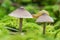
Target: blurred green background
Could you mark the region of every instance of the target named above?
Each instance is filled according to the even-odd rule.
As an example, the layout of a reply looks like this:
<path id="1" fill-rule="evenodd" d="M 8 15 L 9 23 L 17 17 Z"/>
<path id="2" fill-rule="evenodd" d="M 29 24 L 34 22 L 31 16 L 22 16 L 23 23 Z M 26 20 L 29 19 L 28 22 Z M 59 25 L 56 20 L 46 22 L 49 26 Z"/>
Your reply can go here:
<path id="1" fill-rule="evenodd" d="M 60 40 L 60 0 L 0 0 L 0 40 Z M 48 11 L 50 16 L 54 19 L 54 23 L 48 24 L 47 23 L 46 31 L 46 35 L 43 35 L 42 32 L 42 28 L 43 28 L 41 24 L 38 24 L 34 21 L 36 21 L 36 18 L 32 19 L 27 18 L 29 19 L 24 19 L 23 24 L 23 30 L 24 36 L 23 34 L 21 35 L 17 32 L 10 31 L 13 29 L 9 30 L 5 27 L 12 28 L 18 30 L 19 26 L 19 19 L 17 18 L 8 16 L 9 12 L 10 13 L 19 7 L 20 6 L 24 6 L 26 10 L 27 10 L 32 14 L 36 14 L 41 10 L 47 10 Z"/>

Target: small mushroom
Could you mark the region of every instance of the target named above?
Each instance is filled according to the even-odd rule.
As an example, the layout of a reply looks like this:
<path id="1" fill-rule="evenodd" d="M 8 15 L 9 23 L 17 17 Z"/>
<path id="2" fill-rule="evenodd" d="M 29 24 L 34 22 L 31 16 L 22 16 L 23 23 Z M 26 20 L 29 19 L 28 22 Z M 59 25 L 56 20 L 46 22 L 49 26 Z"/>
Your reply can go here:
<path id="1" fill-rule="evenodd" d="M 11 16 L 15 17 L 20 18 L 20 26 L 19 31 L 22 32 L 22 26 L 23 18 L 32 18 L 32 16 L 29 12 L 24 9 L 24 7 L 21 7 L 17 9 L 10 14 L 8 15 Z"/>
<path id="2" fill-rule="evenodd" d="M 36 22 L 41 23 L 43 23 L 43 34 L 45 34 L 46 24 L 46 23 L 53 22 L 55 21 L 48 15 L 43 11 L 41 11 L 42 13 L 42 15 L 38 17 L 38 20 L 37 18 Z"/>

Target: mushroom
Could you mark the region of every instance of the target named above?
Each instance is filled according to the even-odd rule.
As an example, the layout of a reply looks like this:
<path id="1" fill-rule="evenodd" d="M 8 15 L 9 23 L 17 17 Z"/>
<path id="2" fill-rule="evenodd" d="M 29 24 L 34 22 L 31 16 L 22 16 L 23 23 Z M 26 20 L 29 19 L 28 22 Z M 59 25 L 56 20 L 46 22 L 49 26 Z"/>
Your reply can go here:
<path id="1" fill-rule="evenodd" d="M 40 23 L 38 22 L 43 23 L 43 34 L 45 34 L 46 24 L 46 23 L 53 22 L 55 21 L 50 17 L 50 16 L 46 14 L 47 10 L 46 13 L 44 9 L 44 12 L 42 9 L 41 13 L 42 11 L 42 15 L 38 17 L 38 20 L 37 18 L 36 22 Z"/>
<path id="2" fill-rule="evenodd" d="M 23 25 L 22 21 L 23 23 L 23 18 L 32 18 L 32 15 L 27 11 L 26 11 L 24 7 L 21 7 L 17 9 L 10 14 L 8 15 L 11 16 L 16 17 L 20 19 L 20 24 L 19 31 L 22 32 L 22 23 Z"/>

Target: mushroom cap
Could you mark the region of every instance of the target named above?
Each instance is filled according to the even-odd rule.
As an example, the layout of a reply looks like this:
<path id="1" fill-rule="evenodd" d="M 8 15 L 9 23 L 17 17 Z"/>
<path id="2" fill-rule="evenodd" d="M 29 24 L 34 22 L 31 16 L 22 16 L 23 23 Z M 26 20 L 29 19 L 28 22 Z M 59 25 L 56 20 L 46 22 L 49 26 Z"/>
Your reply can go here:
<path id="1" fill-rule="evenodd" d="M 8 15 L 11 16 L 19 18 L 32 18 L 32 16 L 29 12 L 24 9 L 24 7 L 21 7 L 17 9 L 10 14 Z"/>
<path id="2" fill-rule="evenodd" d="M 41 15 L 36 21 L 37 22 L 54 22 L 54 20 L 49 16 L 45 14 Z"/>

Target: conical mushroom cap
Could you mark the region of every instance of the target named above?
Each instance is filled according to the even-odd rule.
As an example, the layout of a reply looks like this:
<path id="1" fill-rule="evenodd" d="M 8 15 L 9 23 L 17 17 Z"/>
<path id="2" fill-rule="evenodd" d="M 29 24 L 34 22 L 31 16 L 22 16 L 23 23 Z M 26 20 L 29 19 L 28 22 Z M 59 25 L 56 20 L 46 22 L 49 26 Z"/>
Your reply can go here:
<path id="1" fill-rule="evenodd" d="M 49 16 L 45 14 L 41 15 L 36 21 L 37 22 L 54 22 L 54 20 Z"/>
<path id="2" fill-rule="evenodd" d="M 32 16 L 29 12 L 24 9 L 24 7 L 21 7 L 17 9 L 10 14 L 8 15 L 11 16 L 19 18 L 32 18 Z"/>

